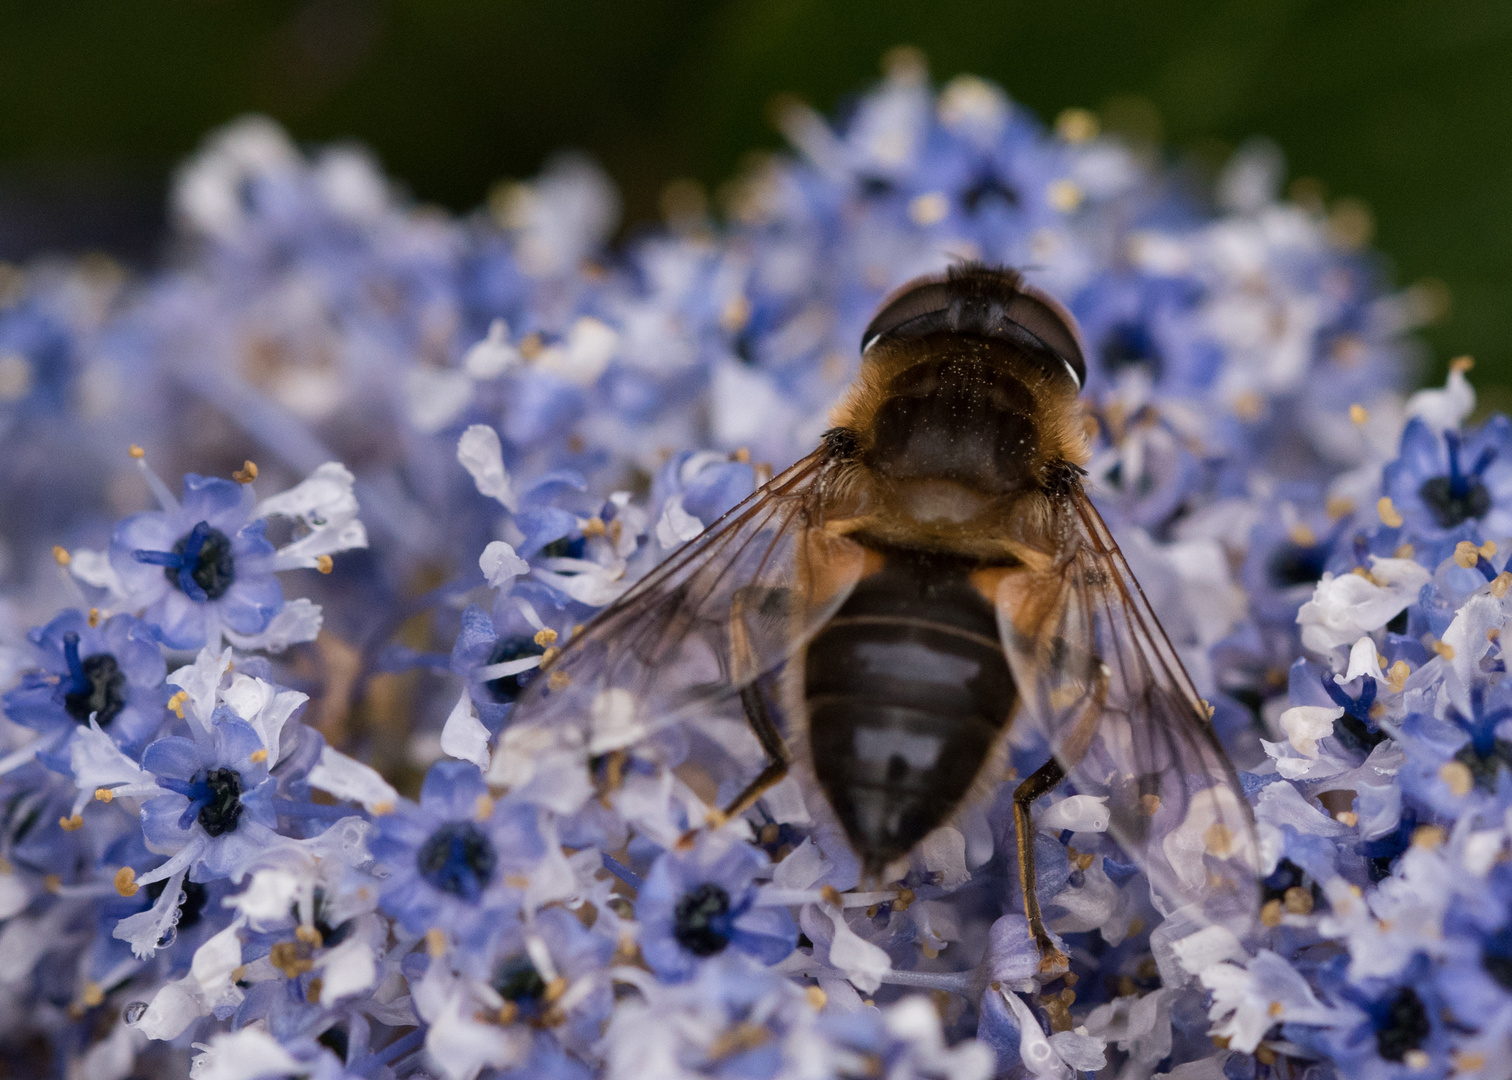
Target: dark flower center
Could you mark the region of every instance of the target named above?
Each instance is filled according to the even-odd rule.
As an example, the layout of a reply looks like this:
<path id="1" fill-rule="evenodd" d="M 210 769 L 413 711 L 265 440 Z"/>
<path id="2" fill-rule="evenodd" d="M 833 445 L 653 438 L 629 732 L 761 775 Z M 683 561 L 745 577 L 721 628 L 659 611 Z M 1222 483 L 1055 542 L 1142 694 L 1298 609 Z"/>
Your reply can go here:
<path id="1" fill-rule="evenodd" d="M 540 552 L 541 556 L 549 558 L 563 558 L 582 559 L 586 549 L 586 542 L 584 538 L 564 536 L 550 542 L 542 547 Z"/>
<path id="2" fill-rule="evenodd" d="M 1378 689 L 1377 680 L 1367 677 L 1358 697 L 1351 698 L 1334 679 L 1331 674 L 1326 674 L 1321 678 L 1325 691 L 1334 703 L 1345 710 L 1344 714 L 1335 721 L 1334 736 L 1343 744 L 1355 752 L 1367 754 L 1386 738 L 1386 734 L 1377 728 L 1370 715 L 1376 700 Z"/>
<path id="3" fill-rule="evenodd" d="M 497 971 L 491 985 L 503 998 L 516 1004 L 537 1002 L 546 992 L 546 983 L 528 956 L 521 954 L 504 962 Z"/>
<path id="4" fill-rule="evenodd" d="M 69 670 L 69 681 L 62 684 L 64 708 L 78 722 L 85 725 L 93 713 L 101 728 L 107 727 L 126 705 L 125 690 L 126 678 L 114 656 L 108 653 L 96 654 L 81 658 L 79 654 L 79 635 L 69 631 L 64 636 L 64 654 Z"/>
<path id="5" fill-rule="evenodd" d="M 1403 987 L 1380 1009 L 1376 1027 L 1376 1037 L 1378 1052 L 1383 1059 L 1400 1062 L 1408 1052 L 1417 1049 L 1432 1031 L 1426 1009 L 1413 988 Z"/>
<path id="6" fill-rule="evenodd" d="M 491 879 L 496 865 L 495 850 L 489 838 L 471 822 L 452 822 L 438 828 L 421 846 L 417 854 L 417 866 L 423 879 L 438 890 L 459 896 L 470 902 L 476 902 Z"/>
<path id="7" fill-rule="evenodd" d="M 1110 329 L 1101 347 L 1101 358 L 1104 370 L 1111 376 L 1134 366 L 1145 366 L 1153 379 L 1159 380 L 1162 372 L 1161 358 L 1147 327 L 1142 322 L 1130 321 L 1117 324 Z"/>
<path id="8" fill-rule="evenodd" d="M 1323 545 L 1300 545 L 1289 541 L 1271 554 L 1267 564 L 1267 577 L 1273 587 L 1281 589 L 1314 584 L 1322 577 L 1329 549 Z"/>
<path id="9" fill-rule="evenodd" d="M 166 578 L 193 600 L 202 603 L 220 599 L 233 584 L 235 578 L 231 539 L 202 520 L 187 534 L 176 542 L 171 552 L 137 549 L 132 556 L 139 562 L 163 567 Z"/>
<path id="10" fill-rule="evenodd" d="M 483 683 L 494 700 L 500 703 L 512 703 L 535 676 L 539 669 L 531 668 L 512 675 L 501 676 Z M 518 660 L 528 657 L 541 655 L 542 651 L 531 638 L 516 638 L 502 639 L 496 643 L 487 660 L 488 665 Z"/>
<path id="11" fill-rule="evenodd" d="M 1494 791 L 1498 770 L 1504 767 L 1512 769 L 1512 743 L 1496 737 L 1489 752 L 1479 752 L 1474 739 L 1466 743 L 1454 756 L 1454 760 L 1466 766 L 1470 771 L 1476 785 L 1486 791 Z"/>
<path id="12" fill-rule="evenodd" d="M 1470 518 L 1482 519 L 1491 507 L 1491 497 L 1481 478 L 1486 469 L 1496 457 L 1496 450 L 1493 446 L 1485 449 L 1468 472 L 1462 470 L 1460 462 L 1461 441 L 1458 432 L 1445 432 L 1449 461 L 1449 471 L 1447 475 L 1429 478 L 1422 484 L 1419 493 L 1440 528 L 1454 528 Z"/>
<path id="13" fill-rule="evenodd" d="M 703 957 L 719 953 L 728 945 L 733 929 L 730 914 L 730 896 L 724 888 L 714 883 L 704 883 L 684 894 L 676 905 L 674 919 L 674 937 L 683 948 L 697 956 Z"/>
<path id="14" fill-rule="evenodd" d="M 202 782 L 206 790 L 206 796 L 197 814 L 197 819 L 210 837 L 216 837 L 236 830 L 243 808 L 241 800 L 242 786 L 240 773 L 230 768 L 219 768 L 207 771 Z"/>
<path id="15" fill-rule="evenodd" d="M 1017 192 L 1003 183 L 989 172 L 984 172 L 961 196 L 961 200 L 968 213 L 975 214 L 984 205 L 992 201 L 996 201 L 1009 208 L 1016 208 L 1020 201 Z"/>

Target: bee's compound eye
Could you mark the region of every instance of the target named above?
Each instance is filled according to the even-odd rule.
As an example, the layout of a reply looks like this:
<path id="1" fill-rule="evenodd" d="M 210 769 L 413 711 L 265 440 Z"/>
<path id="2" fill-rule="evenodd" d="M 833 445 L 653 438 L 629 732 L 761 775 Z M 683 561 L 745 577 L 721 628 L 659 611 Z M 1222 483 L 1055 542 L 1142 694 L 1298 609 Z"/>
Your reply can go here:
<path id="1" fill-rule="evenodd" d="M 1027 330 L 1058 354 L 1065 361 L 1079 388 L 1085 386 L 1086 372 L 1084 352 L 1075 319 L 1061 303 L 1040 289 L 1029 285 L 1021 285 L 1017 294 L 1009 304 L 1007 314 L 1010 319 Z"/>
<path id="2" fill-rule="evenodd" d="M 915 278 L 896 289 L 884 299 L 862 335 L 861 350 L 863 354 L 882 336 L 914 319 L 939 312 L 949 307 L 951 300 L 949 287 L 943 275 L 929 275 Z"/>

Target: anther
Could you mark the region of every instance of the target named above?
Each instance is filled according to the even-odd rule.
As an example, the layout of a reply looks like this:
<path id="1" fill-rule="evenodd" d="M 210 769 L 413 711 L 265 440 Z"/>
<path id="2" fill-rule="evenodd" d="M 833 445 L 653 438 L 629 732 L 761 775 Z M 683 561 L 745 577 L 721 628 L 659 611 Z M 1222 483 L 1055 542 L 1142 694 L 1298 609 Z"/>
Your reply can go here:
<path id="1" fill-rule="evenodd" d="M 180 690 L 171 696 L 167 703 L 167 708 L 175 713 L 180 719 L 184 719 L 184 706 L 189 700 L 189 695 L 187 691 Z"/>
<path id="2" fill-rule="evenodd" d="M 78 831 L 83 825 L 82 815 L 76 814 L 68 816 L 60 817 L 59 824 L 62 829 L 67 832 Z"/>
<path id="3" fill-rule="evenodd" d="M 1355 403 L 1349 406 L 1349 415 L 1352 422 L 1358 426 L 1362 426 L 1368 422 L 1369 418 L 1369 413 L 1362 405 Z"/>
<path id="4" fill-rule="evenodd" d="M 321 574 L 330 574 L 334 568 L 334 562 L 331 556 L 327 554 L 322 554 L 315 557 L 315 567 Z"/>
<path id="5" fill-rule="evenodd" d="M 536 645 L 544 647 L 552 645 L 557 640 L 558 636 L 557 632 L 550 628 L 544 628 L 536 633 L 533 639 Z"/>
<path id="6" fill-rule="evenodd" d="M 145 450 L 140 445 L 132 444 L 128 448 L 128 454 L 132 459 L 141 460 L 145 458 Z"/>
<path id="7" fill-rule="evenodd" d="M 57 564 L 61 567 L 68 567 L 72 561 L 70 553 L 66 549 L 61 546 L 55 545 L 52 549 L 52 554 Z"/>
<path id="8" fill-rule="evenodd" d="M 267 750 L 263 748 L 259 748 L 249 755 L 249 761 L 255 764 L 267 761 L 269 755 Z"/>
<path id="9" fill-rule="evenodd" d="M 119 895 L 129 897 L 136 895 L 140 888 L 135 879 L 135 870 L 128 866 L 122 866 L 114 876 L 114 885 Z"/>
<path id="10" fill-rule="evenodd" d="M 1395 507 L 1392 500 L 1389 496 L 1382 496 L 1377 502 L 1377 511 L 1382 523 L 1391 528 L 1398 528 L 1402 526 L 1404 520 Z"/>
<path id="11" fill-rule="evenodd" d="M 246 485 L 255 481 L 259 473 L 258 466 L 248 458 L 241 469 L 234 471 L 231 475 L 232 479 L 239 484 Z"/>

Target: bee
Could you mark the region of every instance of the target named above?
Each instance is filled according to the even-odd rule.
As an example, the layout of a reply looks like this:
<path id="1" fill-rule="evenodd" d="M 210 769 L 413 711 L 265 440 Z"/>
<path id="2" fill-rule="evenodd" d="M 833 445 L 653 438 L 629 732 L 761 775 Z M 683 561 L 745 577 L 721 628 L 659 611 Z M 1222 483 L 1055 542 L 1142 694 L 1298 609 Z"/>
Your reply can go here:
<path id="1" fill-rule="evenodd" d="M 670 726 L 720 715 L 745 721 L 767 762 L 706 824 L 716 827 L 748 810 L 795 766 L 811 775 L 870 879 L 879 880 L 980 792 L 1003 780 L 1007 734 L 1022 724 L 1049 746 L 1047 762 L 1017 785 L 1013 800 L 1018 874 L 1026 915 L 1048 973 L 1066 965 L 1045 928 L 1036 893 L 1031 804 L 1070 777 L 1079 792 L 1106 796 L 1110 834 L 1147 873 L 1162 908 L 1232 925 L 1253 916 L 1255 848 L 1249 809 L 1202 701 L 1081 481 L 1089 450 L 1078 399 L 1087 371 L 1077 328 L 1068 311 L 1010 270 L 967 264 L 906 284 L 884 301 L 862 337 L 860 372 L 817 447 L 689 542 L 574 636 L 520 700 L 515 722 L 588 759 L 652 738 Z"/>

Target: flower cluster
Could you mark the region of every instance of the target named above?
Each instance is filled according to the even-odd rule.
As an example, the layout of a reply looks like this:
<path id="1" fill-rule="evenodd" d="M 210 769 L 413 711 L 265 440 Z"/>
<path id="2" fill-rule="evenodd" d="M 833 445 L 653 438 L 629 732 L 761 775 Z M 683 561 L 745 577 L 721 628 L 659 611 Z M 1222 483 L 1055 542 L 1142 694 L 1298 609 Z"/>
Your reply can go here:
<path id="1" fill-rule="evenodd" d="M 98 262 L 0 271 L 0 693 L 0 1044 L 39 1075 L 255 1077 L 898 1077 L 1507 1077 L 1512 1072 L 1512 695 L 1501 645 L 1512 610 L 1512 422 L 1464 427 L 1475 398 L 1459 362 L 1443 388 L 1405 395 L 1422 296 L 1383 292 L 1375 259 L 1317 208 L 1279 200 L 1279 156 L 1258 143 L 1237 153 L 1204 201 L 1189 177 L 1070 111 L 1049 131 L 990 84 L 961 77 L 937 92 L 906 51 L 837 124 L 796 106 L 781 118 L 797 154 L 765 161 L 731 185 L 723 224 L 686 198 L 665 229 L 613 251 L 616 195 L 596 166 L 568 156 L 459 221 L 407 204 L 359 150 L 300 151 L 269 121 L 245 120 L 215 135 L 176 181 L 179 261 L 136 283 Z M 810 778 L 794 773 L 729 823 L 714 815 L 766 761 L 739 719 L 670 705 L 655 731 L 637 731 L 614 693 L 591 703 L 598 742 L 564 754 L 561 733 L 514 720 L 517 702 L 596 612 L 816 442 L 856 366 L 860 331 L 887 289 L 963 258 L 1018 266 L 1077 315 L 1087 349 L 1088 485 L 1203 696 L 1254 811 L 1260 902 L 1256 926 L 1208 925 L 1156 897 L 1095 796 L 1062 786 L 1035 805 L 1038 899 L 1069 970 L 1043 970 L 1018 889 L 1012 782 L 991 782 L 884 884 L 868 880 Z M 1033 747 L 1013 741 L 1009 776 L 1033 767 Z M 186 476 L 177 496 L 145 460 Z"/>

